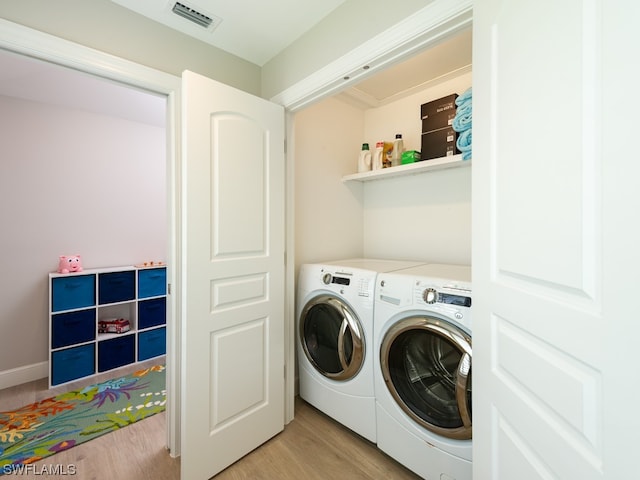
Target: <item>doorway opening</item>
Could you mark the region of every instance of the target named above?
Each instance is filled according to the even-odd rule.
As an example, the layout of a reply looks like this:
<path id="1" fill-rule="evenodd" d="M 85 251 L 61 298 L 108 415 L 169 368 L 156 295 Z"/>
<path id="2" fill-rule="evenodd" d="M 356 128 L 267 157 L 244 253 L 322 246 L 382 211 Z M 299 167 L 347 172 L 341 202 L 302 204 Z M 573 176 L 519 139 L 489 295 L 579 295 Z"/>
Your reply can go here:
<path id="1" fill-rule="evenodd" d="M 14 234 L 2 236 L 5 248 L 27 261 L 10 282 L 17 294 L 8 293 L 2 308 L 32 309 L 32 314 L 23 316 L 35 324 L 21 323 L 25 345 L 15 344 L 17 355 L 9 356 L 23 375 L 13 385 L 48 376 L 48 362 L 44 360 L 49 342 L 46 310 L 47 284 L 42 273 L 56 270 L 58 255 L 81 253 L 85 268 L 131 265 L 151 261 L 168 265 L 167 282 L 175 287 L 175 206 L 172 185 L 175 170 L 177 124 L 171 120 L 180 86 L 179 79 L 161 72 L 140 70 L 140 66 L 96 52 L 93 58 L 79 69 L 76 48 L 63 41 L 53 47 L 55 54 L 30 47 L 27 40 L 20 48 L 10 45 L 0 45 L 0 99 L 14 114 L 4 116 L 5 134 L 13 136 L 12 142 L 3 142 L 4 148 L 13 145 L 0 168 L 9 170 L 2 177 L 10 182 L 14 204 L 7 213 L 21 223 L 10 230 Z M 178 364 L 173 360 L 176 350 L 176 303 L 170 295 L 167 299 L 167 445 L 172 455 L 179 455 L 179 425 Z M 0 325 L 0 329 L 12 329 L 15 336 L 15 325 Z M 3 369 L 15 366 L 2 360 Z M 30 292 L 30 300 L 25 300 L 25 292 Z"/>

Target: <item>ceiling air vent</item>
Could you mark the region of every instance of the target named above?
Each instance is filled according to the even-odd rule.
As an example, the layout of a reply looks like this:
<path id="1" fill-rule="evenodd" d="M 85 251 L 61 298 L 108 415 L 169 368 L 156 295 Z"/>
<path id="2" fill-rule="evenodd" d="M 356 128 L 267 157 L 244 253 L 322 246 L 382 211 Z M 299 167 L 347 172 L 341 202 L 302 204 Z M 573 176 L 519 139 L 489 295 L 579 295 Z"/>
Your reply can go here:
<path id="1" fill-rule="evenodd" d="M 184 18 L 205 28 L 207 28 L 213 23 L 213 19 L 207 15 L 203 14 L 188 6 L 178 2 L 176 2 L 172 8 L 172 12 Z"/>

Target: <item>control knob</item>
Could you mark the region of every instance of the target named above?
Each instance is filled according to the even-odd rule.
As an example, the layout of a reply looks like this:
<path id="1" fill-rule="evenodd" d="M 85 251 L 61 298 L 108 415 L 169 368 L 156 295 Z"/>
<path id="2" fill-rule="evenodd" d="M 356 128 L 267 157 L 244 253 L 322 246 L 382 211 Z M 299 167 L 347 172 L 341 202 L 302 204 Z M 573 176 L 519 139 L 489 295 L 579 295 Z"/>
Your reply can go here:
<path id="1" fill-rule="evenodd" d="M 434 304 L 437 300 L 438 296 L 438 292 L 435 289 L 431 288 L 426 288 L 423 293 L 423 297 L 424 301 L 428 304 Z"/>
<path id="2" fill-rule="evenodd" d="M 332 277 L 331 273 L 325 273 L 322 278 L 323 283 L 326 285 L 328 285 L 331 281 Z"/>

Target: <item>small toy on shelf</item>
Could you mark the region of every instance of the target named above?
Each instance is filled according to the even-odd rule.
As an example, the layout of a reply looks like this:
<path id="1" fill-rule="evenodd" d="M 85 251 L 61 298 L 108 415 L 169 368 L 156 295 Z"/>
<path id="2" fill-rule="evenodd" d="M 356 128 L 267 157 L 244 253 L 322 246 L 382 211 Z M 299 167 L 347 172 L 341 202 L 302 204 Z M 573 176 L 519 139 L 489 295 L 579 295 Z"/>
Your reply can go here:
<path id="1" fill-rule="evenodd" d="M 139 268 L 160 267 L 165 266 L 165 263 L 161 261 L 145 261 L 147 262 L 140 263 L 135 265 L 135 267 Z"/>
<path id="2" fill-rule="evenodd" d="M 99 320 L 98 325 L 98 332 L 101 333 L 118 333 L 118 334 L 126 332 L 130 330 L 130 324 L 129 320 L 121 318 L 112 318 L 108 319 Z"/>
<path id="3" fill-rule="evenodd" d="M 59 259 L 58 273 L 62 273 L 64 274 L 72 272 L 82 272 L 83 270 L 81 256 L 79 255 L 61 255 Z"/>

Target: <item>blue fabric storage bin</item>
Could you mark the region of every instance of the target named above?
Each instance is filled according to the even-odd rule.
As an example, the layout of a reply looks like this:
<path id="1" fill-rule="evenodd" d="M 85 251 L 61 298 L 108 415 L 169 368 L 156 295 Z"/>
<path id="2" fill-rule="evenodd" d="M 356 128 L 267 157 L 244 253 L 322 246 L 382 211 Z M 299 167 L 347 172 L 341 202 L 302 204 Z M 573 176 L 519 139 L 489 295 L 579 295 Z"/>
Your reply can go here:
<path id="1" fill-rule="evenodd" d="M 138 272 L 138 298 L 145 298 L 164 295 L 166 294 L 166 268 L 155 268 L 140 270 Z"/>
<path id="2" fill-rule="evenodd" d="M 95 354 L 94 343 L 90 344 L 58 351 L 52 352 L 52 366 L 51 364 L 52 385 L 56 385 L 94 374 L 95 372 Z"/>
<path id="3" fill-rule="evenodd" d="M 161 325 L 166 323 L 166 297 L 141 301 L 138 304 L 138 328 L 142 329 L 151 327 Z"/>
<path id="4" fill-rule="evenodd" d="M 133 300 L 135 297 L 135 270 L 121 272 L 105 273 L 99 274 L 98 279 L 98 292 L 99 304 L 115 303 Z"/>
<path id="5" fill-rule="evenodd" d="M 141 361 L 161 355 L 166 354 L 166 328 L 160 328 L 139 333 L 138 338 L 138 361 Z"/>
<path id="6" fill-rule="evenodd" d="M 96 317 L 95 308 L 82 310 L 66 313 L 56 314 L 52 316 L 52 327 L 51 348 L 58 348 L 66 346 L 85 342 L 95 340 L 96 328 Z"/>
<path id="7" fill-rule="evenodd" d="M 108 340 L 98 342 L 98 371 L 103 372 L 109 370 L 131 363 L 135 362 L 135 344 L 134 335 L 130 334 L 125 336 Z"/>
<path id="8" fill-rule="evenodd" d="M 71 275 L 63 277 L 56 277 L 52 279 L 52 311 L 56 312 L 61 311 L 92 306 L 95 305 L 95 275 Z"/>

